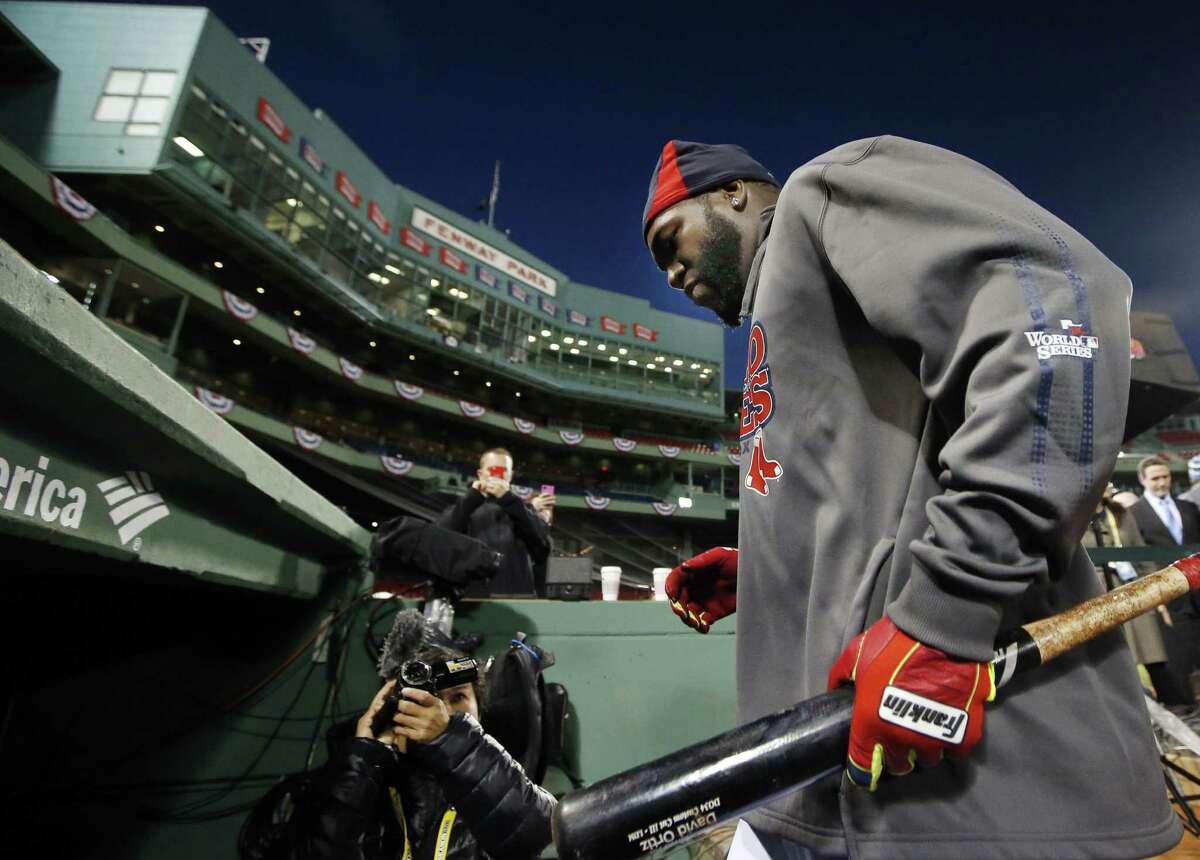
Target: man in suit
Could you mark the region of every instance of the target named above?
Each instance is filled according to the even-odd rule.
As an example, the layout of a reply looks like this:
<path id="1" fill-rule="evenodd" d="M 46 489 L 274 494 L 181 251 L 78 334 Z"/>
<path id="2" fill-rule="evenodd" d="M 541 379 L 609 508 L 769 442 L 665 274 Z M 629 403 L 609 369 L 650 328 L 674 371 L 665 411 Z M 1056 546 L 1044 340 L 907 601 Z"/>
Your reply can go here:
<path id="1" fill-rule="evenodd" d="M 1188 475 L 1191 486 L 1189 490 L 1180 494 L 1179 498 L 1200 506 L 1200 455 L 1196 455 L 1191 458 L 1188 463 Z"/>
<path id="2" fill-rule="evenodd" d="M 1172 546 L 1200 544 L 1200 508 L 1187 500 L 1171 498 L 1172 477 L 1169 466 L 1162 457 L 1152 456 L 1139 461 L 1138 476 L 1144 490 L 1142 498 L 1129 508 L 1141 532 L 1145 544 L 1151 546 Z M 1167 648 L 1170 668 L 1177 678 L 1188 679 L 1200 661 L 1197 648 L 1200 643 L 1200 603 L 1192 593 L 1174 600 L 1167 606 L 1173 625 L 1164 631 L 1164 642 Z"/>
<path id="3" fill-rule="evenodd" d="M 1172 478 L 1169 466 L 1164 459 L 1154 456 L 1141 460 L 1138 467 L 1139 480 L 1144 489 L 1143 498 L 1130 508 L 1147 545 L 1158 546 L 1168 546 L 1200 544 L 1200 508 L 1191 502 L 1181 499 L 1173 499 L 1170 493 Z"/>

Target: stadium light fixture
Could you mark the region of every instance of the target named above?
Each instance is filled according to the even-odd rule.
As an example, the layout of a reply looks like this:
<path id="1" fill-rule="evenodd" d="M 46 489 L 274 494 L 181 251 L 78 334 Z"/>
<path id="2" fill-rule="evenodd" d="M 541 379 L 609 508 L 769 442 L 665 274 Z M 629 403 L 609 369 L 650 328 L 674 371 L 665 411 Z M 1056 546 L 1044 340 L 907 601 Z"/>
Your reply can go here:
<path id="1" fill-rule="evenodd" d="M 298 309 L 294 309 L 292 314 L 296 317 L 300 317 L 303 313 Z"/>
<path id="2" fill-rule="evenodd" d="M 372 340 L 370 341 L 369 342 L 369 346 L 373 348 L 377 346 L 377 345 L 376 341 Z"/>
<path id="3" fill-rule="evenodd" d="M 571 349 L 570 347 L 569 353 L 573 355 L 577 355 L 580 354 L 580 350 L 576 347 L 572 347 Z"/>
<path id="4" fill-rule="evenodd" d="M 155 225 L 154 230 L 159 233 L 164 233 L 166 228 L 161 225 Z"/>
<path id="5" fill-rule="evenodd" d="M 518 392 L 515 392 L 515 397 L 520 398 L 522 395 L 520 391 L 516 391 Z"/>
<path id="6" fill-rule="evenodd" d="M 569 345 L 574 343 L 575 340 L 574 337 L 568 335 L 563 338 L 564 342 Z"/>
<path id="7" fill-rule="evenodd" d="M 539 334 L 543 337 L 550 337 L 552 334 L 550 330 L 546 329 L 542 329 Z"/>
<path id="8" fill-rule="evenodd" d="M 597 345 L 597 350 L 603 352 L 607 350 L 607 346 L 602 343 Z"/>
<path id="9" fill-rule="evenodd" d="M 393 274 L 398 275 L 402 274 L 400 270 L 394 266 L 390 264 L 386 264 L 385 269 Z"/>
<path id="10" fill-rule="evenodd" d="M 561 347 L 560 346 L 559 344 L 555 343 L 551 343 L 549 347 L 551 351 L 559 351 Z"/>
<path id="11" fill-rule="evenodd" d="M 215 268 L 219 269 L 223 268 L 223 262 L 219 260 L 217 260 L 213 262 L 214 269 Z"/>
<path id="12" fill-rule="evenodd" d="M 437 279 L 431 279 L 430 282 L 431 287 L 437 288 L 436 287 L 440 286 L 440 281 Z"/>
<path id="13" fill-rule="evenodd" d="M 635 359 L 628 359 L 627 364 L 630 366 L 637 366 L 639 362 Z"/>
<path id="14" fill-rule="evenodd" d="M 693 363 L 689 366 L 691 370 L 695 370 L 700 369 L 701 365 L 697 363 Z"/>
<path id="15" fill-rule="evenodd" d="M 373 528 L 378 527 L 378 523 L 377 521 L 373 521 L 372 520 L 371 525 Z"/>
<path id="16" fill-rule="evenodd" d="M 232 342 L 234 346 L 240 346 L 242 342 L 241 341 L 241 340 L 236 338 L 232 340 Z"/>
<path id="17" fill-rule="evenodd" d="M 436 317 L 439 313 L 439 309 L 431 307 L 426 309 L 426 312 L 428 315 Z"/>
<path id="18" fill-rule="evenodd" d="M 258 286 L 255 291 L 259 294 L 265 294 L 265 290 L 262 286 Z"/>
<path id="19" fill-rule="evenodd" d="M 534 343 L 538 340 L 537 336 L 533 335 L 528 335 L 527 339 L 529 343 Z"/>
<path id="20" fill-rule="evenodd" d="M 580 347 L 585 347 L 588 345 L 588 341 L 584 339 L 581 339 L 577 341 L 577 342 Z"/>
<path id="21" fill-rule="evenodd" d="M 193 157 L 204 157 L 204 152 L 187 138 L 182 136 L 177 136 L 172 140 L 176 145 Z"/>
<path id="22" fill-rule="evenodd" d="M 677 367 L 682 365 L 683 361 L 680 359 L 676 359 L 674 360 L 673 360 L 672 364 Z"/>
<path id="23" fill-rule="evenodd" d="M 659 355 L 660 356 L 656 356 L 655 361 L 658 362 L 663 362 L 666 360 L 665 356 Z"/>
<path id="24" fill-rule="evenodd" d="M 692 508 L 693 504 L 693 500 L 688 497 L 682 496 L 678 498 L 678 507 L 681 509 L 688 509 Z"/>
<path id="25" fill-rule="evenodd" d="M 416 358 L 414 354 L 409 354 L 408 359 L 411 361 L 415 361 L 415 357 Z"/>
<path id="26" fill-rule="evenodd" d="M 489 379 L 488 381 L 485 381 L 485 387 L 489 387 L 488 388 L 492 387 L 492 383 Z"/>
<path id="27" fill-rule="evenodd" d="M 619 358 L 616 356 L 610 356 L 609 360 L 611 361 L 609 362 L 619 362 Z"/>
<path id="28" fill-rule="evenodd" d="M 626 355 L 628 351 L 628 349 L 624 347 L 620 347 L 617 352 L 621 355 Z"/>
<path id="29" fill-rule="evenodd" d="M 671 373 L 673 372 L 673 368 L 671 367 L 665 367 L 664 369 L 666 373 Z"/>
<path id="30" fill-rule="evenodd" d="M 131 282 L 131 287 L 135 289 L 136 289 L 140 288 L 140 284 L 137 282 Z"/>
<path id="31" fill-rule="evenodd" d="M 298 200 L 295 198 L 290 197 L 286 199 L 286 204 L 290 207 L 296 207 Z"/>
<path id="32" fill-rule="evenodd" d="M 455 376 L 459 376 L 460 374 L 460 370 L 456 369 L 453 371 L 453 375 Z"/>

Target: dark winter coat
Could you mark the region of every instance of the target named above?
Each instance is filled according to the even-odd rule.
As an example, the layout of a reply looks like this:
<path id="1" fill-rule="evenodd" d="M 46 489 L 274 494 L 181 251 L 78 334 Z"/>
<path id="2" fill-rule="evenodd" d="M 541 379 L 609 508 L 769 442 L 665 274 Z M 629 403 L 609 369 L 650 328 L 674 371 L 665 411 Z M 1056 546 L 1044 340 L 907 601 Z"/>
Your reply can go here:
<path id="1" fill-rule="evenodd" d="M 517 762 L 468 715 L 454 714 L 444 735 L 427 744 L 410 743 L 406 754 L 398 754 L 389 746 L 373 739 L 353 738 L 340 758 L 330 762 L 317 793 L 319 800 L 307 813 L 296 860 L 446 860 L 524 860 L 536 857 L 550 841 L 550 817 L 556 801 L 548 792 L 531 782 Z M 439 834 L 449 836 L 444 852 L 438 853 Z"/>

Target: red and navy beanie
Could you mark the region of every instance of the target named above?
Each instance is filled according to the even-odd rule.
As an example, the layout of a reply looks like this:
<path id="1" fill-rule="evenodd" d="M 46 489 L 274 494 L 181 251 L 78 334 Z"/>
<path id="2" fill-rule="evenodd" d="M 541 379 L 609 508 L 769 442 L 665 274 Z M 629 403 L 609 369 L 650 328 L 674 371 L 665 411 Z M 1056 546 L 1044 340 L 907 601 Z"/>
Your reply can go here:
<path id="1" fill-rule="evenodd" d="M 643 215 L 643 236 L 651 221 L 661 212 L 680 201 L 720 187 L 735 179 L 762 181 L 778 186 L 776 179 L 764 166 L 752 158 L 743 147 L 731 144 L 718 144 L 714 145 L 672 139 L 664 147 L 652 174 L 648 197 Z"/>

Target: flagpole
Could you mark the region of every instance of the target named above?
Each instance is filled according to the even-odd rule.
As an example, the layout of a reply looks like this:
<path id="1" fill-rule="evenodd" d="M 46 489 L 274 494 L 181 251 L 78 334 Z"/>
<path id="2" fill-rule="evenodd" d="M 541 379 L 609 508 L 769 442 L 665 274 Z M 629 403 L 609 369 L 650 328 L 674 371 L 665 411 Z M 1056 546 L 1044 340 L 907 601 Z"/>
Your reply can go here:
<path id="1" fill-rule="evenodd" d="M 489 227 L 494 227 L 494 220 L 495 208 L 498 198 L 500 187 L 500 162 L 498 159 L 495 163 L 492 187 L 488 199 L 488 216 L 487 223 Z"/>

